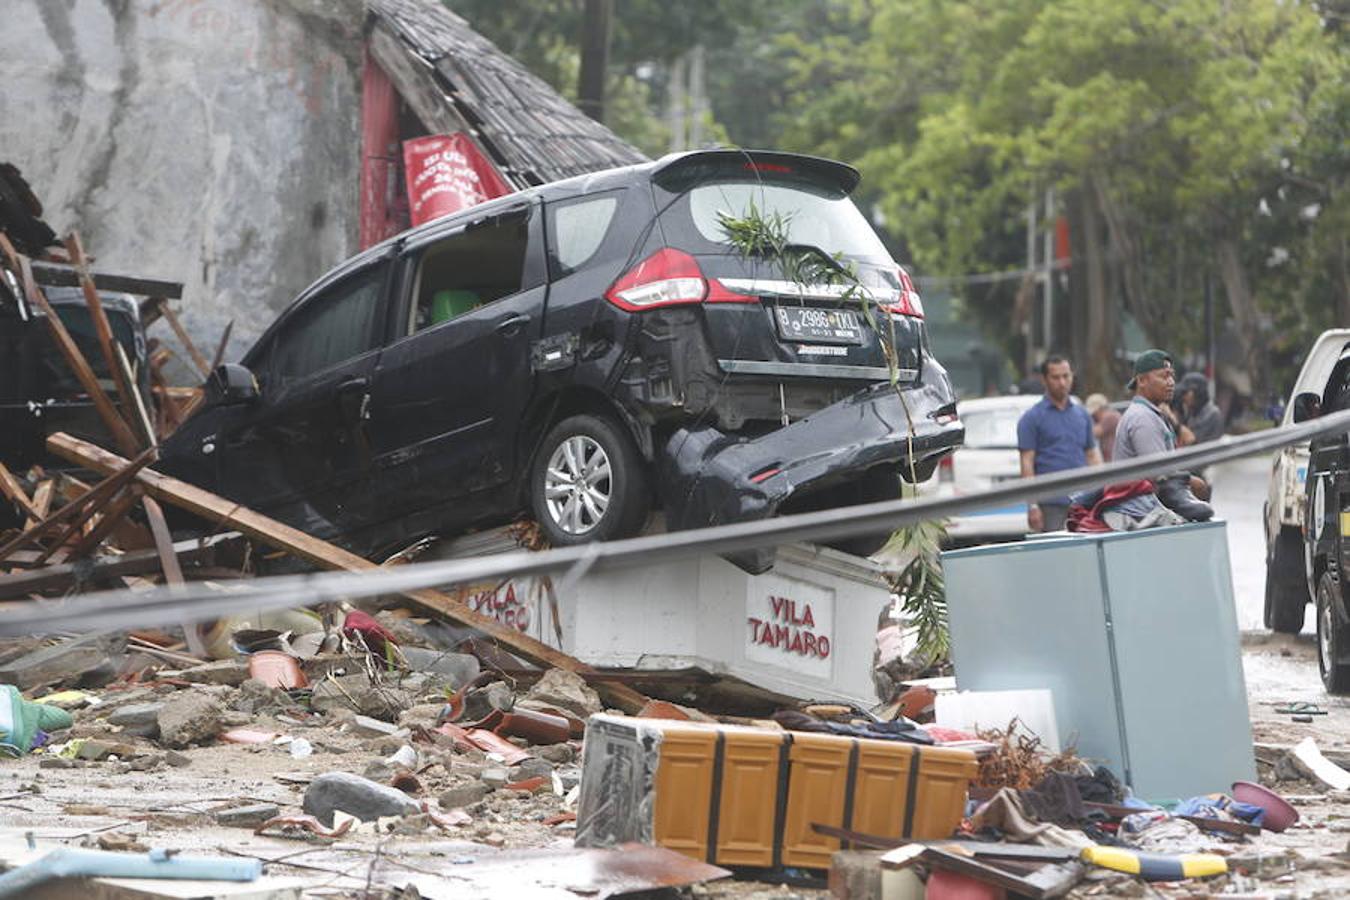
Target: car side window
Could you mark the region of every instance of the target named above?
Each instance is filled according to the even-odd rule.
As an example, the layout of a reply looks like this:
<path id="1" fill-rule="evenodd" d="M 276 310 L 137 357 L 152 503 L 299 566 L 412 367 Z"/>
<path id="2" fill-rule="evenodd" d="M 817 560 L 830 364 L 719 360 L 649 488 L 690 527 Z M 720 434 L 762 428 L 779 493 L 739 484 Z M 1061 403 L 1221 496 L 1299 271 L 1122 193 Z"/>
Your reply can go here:
<path id="1" fill-rule="evenodd" d="M 550 266 L 554 278 L 561 277 L 583 266 L 593 258 L 601 246 L 618 209 L 620 192 L 616 191 L 565 202 L 548 205 L 548 243 L 550 250 Z"/>
<path id="2" fill-rule="evenodd" d="M 413 333 L 450 320 L 497 300 L 520 292 L 525 286 L 525 273 L 529 242 L 530 209 L 509 211 L 469 225 L 462 230 L 426 247 L 417 263 L 408 333 Z"/>
<path id="3" fill-rule="evenodd" d="M 272 371 L 282 385 L 298 380 L 376 348 L 380 336 L 378 332 L 380 300 L 388 264 L 379 264 L 351 276 L 328 288 L 309 300 L 285 323 L 272 347 Z"/>

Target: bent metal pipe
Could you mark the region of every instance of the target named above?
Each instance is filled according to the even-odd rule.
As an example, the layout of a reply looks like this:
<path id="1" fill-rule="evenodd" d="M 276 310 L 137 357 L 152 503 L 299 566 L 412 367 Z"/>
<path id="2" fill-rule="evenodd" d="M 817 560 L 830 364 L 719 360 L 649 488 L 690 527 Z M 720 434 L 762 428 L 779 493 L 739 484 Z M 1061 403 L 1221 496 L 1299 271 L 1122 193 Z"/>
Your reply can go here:
<path id="1" fill-rule="evenodd" d="M 1017 481 L 979 493 L 947 498 L 888 501 L 749 522 L 535 552 L 523 551 L 478 558 L 410 564 L 386 570 L 278 576 L 231 584 L 225 589 L 197 584 L 176 585 L 143 592 L 115 591 L 77 596 L 63 600 L 15 603 L 0 609 L 0 635 L 61 631 L 92 632 L 214 619 L 238 611 L 290 608 L 439 586 L 483 582 L 521 576 L 643 567 L 666 561 L 808 541 L 832 539 L 893 529 L 925 520 L 940 519 L 987 508 L 1037 500 L 1172 471 L 1197 469 L 1228 460 L 1261 454 L 1330 434 L 1350 432 L 1350 410 L 1303 423 L 1167 453 Z"/>

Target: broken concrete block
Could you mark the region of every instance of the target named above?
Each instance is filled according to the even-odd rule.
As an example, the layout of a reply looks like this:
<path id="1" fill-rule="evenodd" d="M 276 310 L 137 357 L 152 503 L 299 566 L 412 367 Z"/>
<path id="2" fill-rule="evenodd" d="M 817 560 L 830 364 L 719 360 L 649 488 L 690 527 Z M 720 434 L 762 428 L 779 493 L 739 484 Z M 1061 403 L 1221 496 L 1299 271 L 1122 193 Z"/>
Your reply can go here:
<path id="1" fill-rule="evenodd" d="M 169 766 L 179 768 L 188 767 L 191 763 L 191 759 L 186 755 L 174 750 L 169 750 L 165 753 L 164 760 Z"/>
<path id="2" fill-rule="evenodd" d="M 269 803 L 261 803 L 224 810 L 215 813 L 214 818 L 217 824 L 228 827 L 254 828 L 279 815 L 279 807 Z"/>
<path id="3" fill-rule="evenodd" d="M 114 755 L 124 760 L 139 753 L 134 746 L 125 743 L 92 739 L 86 739 L 79 747 L 76 754 L 79 759 L 93 761 L 102 760 Z"/>
<path id="4" fill-rule="evenodd" d="M 481 664 L 477 657 L 467 654 L 405 646 L 401 651 L 411 670 L 437 676 L 436 680 L 458 687 L 467 684 L 480 674 Z"/>
<path id="5" fill-rule="evenodd" d="M 446 809 L 467 807 L 479 802 L 486 798 L 492 791 L 491 787 L 480 781 L 469 783 L 448 789 L 439 796 L 439 804 Z"/>
<path id="6" fill-rule="evenodd" d="M 317 818 L 326 825 L 332 827 L 334 811 L 346 812 L 364 821 L 372 821 L 381 817 L 411 815 L 420 812 L 419 804 L 403 792 L 350 773 L 332 772 L 320 776 L 312 781 L 306 791 L 303 806 L 304 812 Z"/>
<path id="7" fill-rule="evenodd" d="M 545 760 L 536 758 L 527 758 L 509 770 L 511 783 L 522 781 L 539 775 L 550 780 L 554 770 L 554 765 Z"/>
<path id="8" fill-rule="evenodd" d="M 146 737 L 154 737 L 159 732 L 158 717 L 165 704 L 161 702 L 128 704 L 112 712 L 107 718 L 108 724 L 121 727 L 125 733 Z"/>
<path id="9" fill-rule="evenodd" d="M 589 687 L 579 675 L 559 669 L 550 669 L 530 690 L 527 696 L 531 701 L 556 707 L 578 716 L 584 719 L 602 710 L 602 704 L 597 693 Z"/>
<path id="10" fill-rule="evenodd" d="M 398 725 L 363 715 L 355 715 L 345 728 L 356 737 L 382 737 L 394 735 L 402 730 Z"/>
<path id="11" fill-rule="evenodd" d="M 406 692 L 394 687 L 375 684 L 363 672 L 350 675 L 337 676 L 318 682 L 313 688 L 311 707 L 317 711 L 326 712 L 341 710 L 350 710 L 370 717 L 392 721 L 405 709 L 413 705 L 413 697 Z"/>
<path id="12" fill-rule="evenodd" d="M 445 707 L 445 703 L 423 703 L 411 707 L 403 711 L 398 718 L 398 725 L 409 728 L 415 726 L 420 726 L 430 729 L 435 727 L 441 712 Z"/>
<path id="13" fill-rule="evenodd" d="M 480 782 L 491 788 L 498 789 L 513 781 L 509 770 L 502 767 L 490 767 L 483 770 L 480 776 Z"/>
<path id="14" fill-rule="evenodd" d="M 839 851 L 832 855 L 828 881 L 831 900 L 883 900 L 882 881 L 883 872 L 880 860 L 882 851 Z"/>
<path id="15" fill-rule="evenodd" d="M 239 688 L 249 676 L 247 663 L 243 660 L 222 660 L 211 662 L 181 670 L 178 674 L 181 679 L 194 683 L 222 685 Z"/>
<path id="16" fill-rule="evenodd" d="M 91 634 L 69 640 L 29 653 L 0 666 L 0 683 L 13 684 L 23 692 L 41 686 L 63 684 L 101 685 L 117 675 L 125 648 L 125 637 Z"/>
<path id="17" fill-rule="evenodd" d="M 168 747 L 181 748 L 212 738 L 222 730 L 223 707 L 212 697 L 192 692 L 183 692 L 167 701 L 157 716 L 161 743 Z"/>
<path id="18" fill-rule="evenodd" d="M 469 722 L 481 720 L 494 710 L 510 711 L 513 707 L 515 700 L 514 692 L 503 682 L 495 682 L 469 692 L 465 695 L 462 719 Z"/>
<path id="19" fill-rule="evenodd" d="M 576 751 L 569 743 L 555 744 L 535 747 L 531 749 L 539 759 L 545 760 L 556 765 L 570 763 L 576 759 Z"/>

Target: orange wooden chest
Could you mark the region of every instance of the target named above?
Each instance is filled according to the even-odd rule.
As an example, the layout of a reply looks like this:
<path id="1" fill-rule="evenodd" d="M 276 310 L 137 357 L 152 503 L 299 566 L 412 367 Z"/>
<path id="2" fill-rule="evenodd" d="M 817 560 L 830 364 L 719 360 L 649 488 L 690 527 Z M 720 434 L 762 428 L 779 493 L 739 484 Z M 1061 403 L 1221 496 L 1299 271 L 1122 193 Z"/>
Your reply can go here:
<path id="1" fill-rule="evenodd" d="M 948 838 L 961 821 L 969 783 L 977 773 L 976 757 L 969 751 L 831 735 L 662 720 L 593 716 L 587 725 L 576 843 L 580 846 L 604 846 L 630 839 L 652 843 L 719 865 L 764 868 L 786 866 L 827 869 L 840 840 L 815 833 L 812 826 L 819 823 L 887 837 L 926 839 Z"/>

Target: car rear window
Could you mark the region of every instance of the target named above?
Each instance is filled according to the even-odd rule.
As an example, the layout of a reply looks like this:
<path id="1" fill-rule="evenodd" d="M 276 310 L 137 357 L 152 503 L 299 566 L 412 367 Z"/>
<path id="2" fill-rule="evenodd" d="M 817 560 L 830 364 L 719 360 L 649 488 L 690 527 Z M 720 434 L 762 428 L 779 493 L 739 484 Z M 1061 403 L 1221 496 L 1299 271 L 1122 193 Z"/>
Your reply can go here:
<path id="1" fill-rule="evenodd" d="M 867 220 L 848 197 L 835 190 L 822 188 L 819 192 L 806 188 L 746 180 L 709 183 L 692 188 L 689 195 L 689 212 L 696 230 L 703 239 L 714 244 L 728 244 L 721 217 L 743 218 L 753 209 L 767 217 L 780 214 L 787 225 L 789 242 L 817 248 L 832 255 L 841 254 L 850 258 L 886 263 L 891 257 Z"/>
<path id="2" fill-rule="evenodd" d="M 1017 449 L 1017 427 L 1019 419 L 1025 410 L 1017 408 L 970 412 L 961 411 L 960 418 L 965 430 L 964 448 L 995 449 Z"/>

